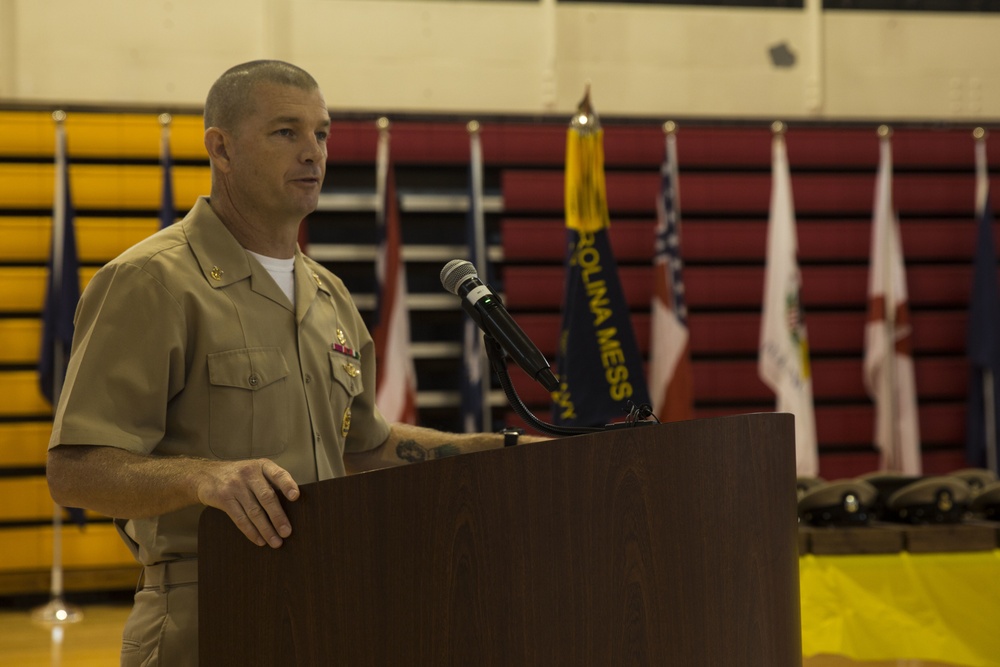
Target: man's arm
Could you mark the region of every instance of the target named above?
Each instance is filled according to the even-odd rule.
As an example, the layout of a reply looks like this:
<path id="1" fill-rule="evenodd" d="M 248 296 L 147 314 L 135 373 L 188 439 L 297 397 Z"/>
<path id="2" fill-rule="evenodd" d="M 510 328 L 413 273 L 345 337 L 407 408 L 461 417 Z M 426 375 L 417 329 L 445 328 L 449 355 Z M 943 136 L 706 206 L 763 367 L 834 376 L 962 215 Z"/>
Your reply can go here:
<path id="1" fill-rule="evenodd" d="M 63 506 L 88 508 L 109 516 L 128 519 L 155 516 L 197 504 L 215 507 L 225 511 L 245 535 L 258 546 L 270 545 L 277 548 L 292 531 L 277 494 L 282 493 L 289 501 L 299 497 L 298 487 L 288 472 L 270 460 L 214 461 L 194 458 L 145 456 L 108 446 L 61 445 L 48 451 L 47 476 L 50 492 L 55 502 Z"/>
<path id="2" fill-rule="evenodd" d="M 349 473 L 354 473 L 447 457 L 459 454 L 501 448 L 504 444 L 504 435 L 494 433 L 469 433 L 457 434 L 401 423 L 395 423 L 390 426 L 390 433 L 385 442 L 377 448 L 363 452 L 349 452 L 344 455 L 345 465 Z M 521 436 L 520 442 L 534 442 L 548 439 L 543 437 L 529 436 Z"/>

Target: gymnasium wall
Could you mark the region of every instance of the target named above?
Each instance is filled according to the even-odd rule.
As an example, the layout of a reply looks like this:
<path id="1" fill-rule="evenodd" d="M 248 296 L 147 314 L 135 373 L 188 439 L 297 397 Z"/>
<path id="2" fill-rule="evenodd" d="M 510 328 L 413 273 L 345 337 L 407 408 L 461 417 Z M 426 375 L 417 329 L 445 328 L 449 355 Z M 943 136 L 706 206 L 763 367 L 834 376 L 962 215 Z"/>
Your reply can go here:
<path id="1" fill-rule="evenodd" d="M 1000 118 L 1000 14 L 993 12 L 866 11 L 823 8 L 843 5 L 872 6 L 872 2 L 840 3 L 805 0 L 800 7 L 750 8 L 536 1 L 350 0 L 151 1 L 107 0 L 3 0 L 0 4 L 0 101 L 21 103 L 115 105 L 200 106 L 209 85 L 223 70 L 240 61 L 269 56 L 289 60 L 310 69 L 324 88 L 331 108 L 342 111 L 537 114 L 565 113 L 579 99 L 585 82 L 591 82 L 599 111 L 608 115 L 773 119 L 782 118 L 966 121 Z M 770 54 L 775 47 L 795 57 L 790 67 L 775 64 Z M 933 4 L 913 1 L 878 4 L 913 7 Z M 946 4 L 959 8 L 991 4 L 956 1 Z"/>
<path id="2" fill-rule="evenodd" d="M 52 205 L 52 109 L 65 108 L 83 283 L 101 264 L 155 229 L 159 203 L 158 112 L 173 111 L 176 204 L 181 214 L 209 187 L 198 113 L 208 87 L 221 71 L 241 60 L 273 56 L 302 64 L 319 79 L 335 117 L 323 203 L 309 220 L 310 252 L 344 278 L 367 317 L 373 302 L 375 117 L 393 118 L 393 148 L 402 213 L 422 420 L 429 425 L 456 429 L 460 312 L 436 279 L 442 264 L 463 253 L 468 118 L 483 122 L 488 237 L 500 287 L 517 319 L 548 355 L 554 355 L 562 272 L 562 170 L 565 123 L 588 81 L 605 124 L 613 242 L 641 347 L 648 350 L 649 265 L 663 119 L 679 120 L 680 181 L 698 417 L 773 409 L 773 398 L 755 375 L 770 173 L 770 120 L 790 121 L 787 139 L 799 225 L 804 300 L 811 337 L 822 475 L 832 479 L 873 470 L 872 406 L 861 385 L 861 345 L 878 123 L 894 124 L 898 204 L 910 284 L 925 470 L 940 473 L 962 466 L 967 370 L 963 354 L 973 241 L 973 168 L 971 128 L 1000 120 L 1000 14 L 826 11 L 810 0 L 800 8 L 734 9 L 587 3 L 268 0 L 234 3 L 0 0 L 0 593 L 46 590 L 51 552 L 50 509 L 43 469 L 51 410 L 37 390 L 38 333 Z M 87 529 L 63 528 L 69 587 L 131 587 L 136 570 L 106 517 L 91 515 Z M 525 378 L 514 377 L 530 405 L 544 418 L 547 399 Z M 782 45 L 796 57 L 793 66 L 775 66 L 769 50 Z M 499 394 L 494 399 L 496 421 L 513 421 Z M 1000 148 L 994 135 L 988 149 L 996 175 Z"/>

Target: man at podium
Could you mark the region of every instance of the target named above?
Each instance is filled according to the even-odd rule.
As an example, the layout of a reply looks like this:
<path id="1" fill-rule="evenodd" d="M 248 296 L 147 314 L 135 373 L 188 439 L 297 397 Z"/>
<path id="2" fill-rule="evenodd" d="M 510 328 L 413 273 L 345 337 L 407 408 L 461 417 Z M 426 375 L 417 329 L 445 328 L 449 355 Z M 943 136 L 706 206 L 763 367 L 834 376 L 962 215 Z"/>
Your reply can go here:
<path id="1" fill-rule="evenodd" d="M 280 61 L 256 61 L 234 66 L 214 82 L 205 104 L 205 144 L 211 162 L 212 190 L 180 221 L 129 249 L 98 272 L 81 297 L 70 364 L 57 409 L 50 444 L 47 473 L 52 496 L 60 505 L 87 508 L 110 516 L 145 571 L 123 634 L 122 665 L 195 665 L 197 661 L 197 528 L 204 505 L 224 510 L 247 538 L 261 547 L 279 548 L 293 531 L 279 499 L 296 500 L 298 485 L 409 461 L 501 447 L 505 437 L 498 434 L 451 434 L 385 421 L 376 407 L 373 341 L 341 280 L 300 252 L 296 242 L 300 221 L 316 208 L 325 173 L 330 115 L 316 80 L 302 69 Z"/>

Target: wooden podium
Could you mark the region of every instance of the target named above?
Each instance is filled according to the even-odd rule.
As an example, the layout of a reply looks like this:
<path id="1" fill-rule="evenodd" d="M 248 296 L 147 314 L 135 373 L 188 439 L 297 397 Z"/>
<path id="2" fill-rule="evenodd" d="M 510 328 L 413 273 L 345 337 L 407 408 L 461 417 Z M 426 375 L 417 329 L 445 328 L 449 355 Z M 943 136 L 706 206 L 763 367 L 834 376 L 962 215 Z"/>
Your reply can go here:
<path id="1" fill-rule="evenodd" d="M 294 533 L 279 550 L 255 547 L 220 510 L 206 509 L 200 524 L 200 652 L 202 665 L 485 666 L 799 666 L 801 662 L 793 417 L 786 414 L 754 414 L 616 430 L 461 456 L 305 485 L 298 501 L 286 504 Z"/>

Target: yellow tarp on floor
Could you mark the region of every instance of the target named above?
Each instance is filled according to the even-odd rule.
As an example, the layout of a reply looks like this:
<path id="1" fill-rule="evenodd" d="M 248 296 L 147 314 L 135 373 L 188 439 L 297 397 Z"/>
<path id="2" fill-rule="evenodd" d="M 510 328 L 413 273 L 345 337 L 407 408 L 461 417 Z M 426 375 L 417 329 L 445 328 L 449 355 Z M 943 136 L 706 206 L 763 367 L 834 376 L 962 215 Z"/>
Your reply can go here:
<path id="1" fill-rule="evenodd" d="M 800 558 L 800 581 L 804 655 L 837 654 L 860 660 L 912 659 L 944 662 L 975 667 L 1000 666 L 1000 549 L 987 552 L 829 556 L 806 555 Z"/>

